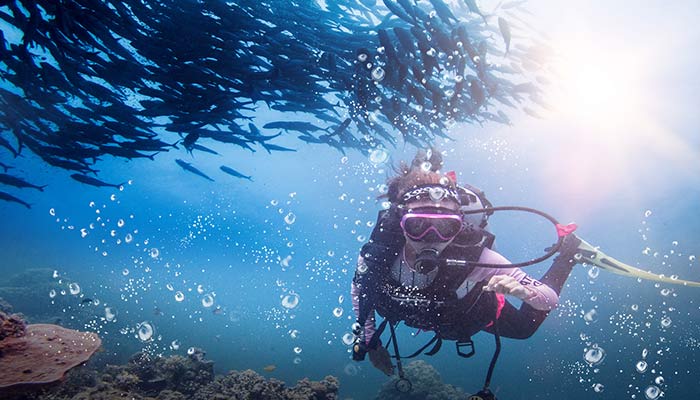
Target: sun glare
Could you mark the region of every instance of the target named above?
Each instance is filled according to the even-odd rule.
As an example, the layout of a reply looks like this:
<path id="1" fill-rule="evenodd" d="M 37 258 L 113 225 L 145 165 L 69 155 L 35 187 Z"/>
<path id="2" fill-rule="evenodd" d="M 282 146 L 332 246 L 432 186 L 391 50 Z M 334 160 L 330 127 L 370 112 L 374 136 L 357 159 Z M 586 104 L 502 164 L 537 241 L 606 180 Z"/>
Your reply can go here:
<path id="1" fill-rule="evenodd" d="M 658 59 L 659 50 L 656 43 L 635 44 L 610 37 L 606 41 L 590 32 L 585 35 L 573 35 L 567 38 L 560 37 L 558 43 L 552 43 L 556 56 L 551 66 L 551 85 L 546 99 L 551 106 L 546 119 L 557 129 L 556 134 L 563 157 L 546 158 L 541 161 L 545 164 L 542 181 L 549 182 L 552 195 L 564 196 L 572 207 L 593 209 L 596 204 L 619 198 L 620 188 L 643 187 L 640 182 L 633 183 L 629 180 L 642 170 L 655 173 L 657 165 L 685 171 L 688 165 L 697 164 L 697 157 L 679 132 L 675 132 L 664 115 L 667 99 L 659 86 L 663 79 L 663 70 L 668 68 L 672 60 Z M 629 193 L 630 198 L 643 198 L 642 193 Z M 590 187 L 596 187 L 596 191 L 591 194 Z"/>
<path id="2" fill-rule="evenodd" d="M 644 96 L 643 77 L 648 71 L 643 70 L 649 64 L 641 61 L 641 55 L 633 52 L 629 49 L 617 49 L 606 47 L 602 44 L 584 40 L 569 41 L 558 49 L 558 56 L 553 66 L 557 84 L 553 89 L 554 113 L 573 122 L 597 129 L 613 128 L 617 130 L 632 120 L 644 117 L 642 100 Z"/>

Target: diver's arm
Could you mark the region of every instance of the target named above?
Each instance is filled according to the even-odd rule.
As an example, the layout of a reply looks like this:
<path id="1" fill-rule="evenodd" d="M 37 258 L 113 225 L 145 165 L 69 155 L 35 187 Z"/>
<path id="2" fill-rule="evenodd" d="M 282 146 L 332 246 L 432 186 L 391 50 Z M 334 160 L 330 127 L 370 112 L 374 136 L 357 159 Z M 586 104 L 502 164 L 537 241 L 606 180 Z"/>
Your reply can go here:
<path id="1" fill-rule="evenodd" d="M 355 282 L 354 279 L 351 285 L 351 298 L 352 302 L 353 310 L 358 319 L 360 314 L 359 309 L 359 302 L 360 296 L 365 295 Z M 374 310 L 371 310 L 367 319 L 365 322 L 364 327 L 365 343 L 369 343 L 370 340 L 374 334 L 375 330 L 375 315 Z M 358 260 L 358 268 L 366 268 L 363 257 L 359 255 Z"/>
<path id="2" fill-rule="evenodd" d="M 521 300 L 535 309 L 543 311 L 548 311 L 556 307 L 558 303 L 559 297 L 555 291 L 547 285 L 533 278 L 519 268 L 504 269 L 476 267 L 470 275 L 468 279 L 474 281 L 490 280 L 486 289 L 513 296 Z M 492 250 L 485 248 L 478 262 L 496 264 L 506 264 L 510 263 L 504 256 Z"/>

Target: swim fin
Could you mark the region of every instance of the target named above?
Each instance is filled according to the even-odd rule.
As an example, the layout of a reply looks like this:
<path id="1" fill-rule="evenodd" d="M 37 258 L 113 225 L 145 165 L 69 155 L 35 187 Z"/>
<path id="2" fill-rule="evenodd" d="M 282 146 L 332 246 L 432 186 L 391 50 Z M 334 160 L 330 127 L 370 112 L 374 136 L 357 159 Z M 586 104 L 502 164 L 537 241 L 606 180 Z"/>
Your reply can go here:
<path id="1" fill-rule="evenodd" d="M 603 252 L 577 236 L 576 237 L 579 241 L 578 248 L 573 259 L 580 263 L 591 264 L 616 274 L 637 278 L 653 281 L 695 287 L 700 287 L 700 282 L 677 279 L 649 272 L 633 267 L 607 255 Z"/>
<path id="2" fill-rule="evenodd" d="M 488 389 L 484 389 L 479 392 L 468 397 L 468 400 L 497 400 L 497 399 L 493 393 Z"/>

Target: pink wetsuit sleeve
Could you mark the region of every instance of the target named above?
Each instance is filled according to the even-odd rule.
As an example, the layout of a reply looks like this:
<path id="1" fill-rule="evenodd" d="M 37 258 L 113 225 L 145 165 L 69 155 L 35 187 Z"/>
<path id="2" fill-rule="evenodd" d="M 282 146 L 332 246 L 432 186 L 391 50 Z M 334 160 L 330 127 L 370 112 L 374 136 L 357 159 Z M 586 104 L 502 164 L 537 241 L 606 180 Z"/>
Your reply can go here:
<path id="1" fill-rule="evenodd" d="M 375 331 L 375 315 L 374 310 L 370 310 L 369 316 L 365 322 L 364 330 L 365 338 L 365 343 L 369 343 Z M 353 310 L 355 314 L 356 318 L 359 317 L 359 302 L 360 296 L 364 295 L 361 291 L 353 281 L 351 285 L 351 295 Z M 361 256 L 358 261 L 358 265 L 364 261 Z"/>
<path id="2" fill-rule="evenodd" d="M 494 268 L 476 267 L 468 277 L 470 281 L 477 282 L 490 279 L 493 275 L 508 275 L 512 277 L 527 289 L 531 293 L 530 297 L 522 300 L 537 310 L 550 310 L 556 307 L 558 303 L 559 297 L 555 291 L 547 285 L 533 278 L 519 268 Z M 510 262 L 502 255 L 487 248 L 482 253 L 479 262 L 493 264 L 509 264 Z"/>

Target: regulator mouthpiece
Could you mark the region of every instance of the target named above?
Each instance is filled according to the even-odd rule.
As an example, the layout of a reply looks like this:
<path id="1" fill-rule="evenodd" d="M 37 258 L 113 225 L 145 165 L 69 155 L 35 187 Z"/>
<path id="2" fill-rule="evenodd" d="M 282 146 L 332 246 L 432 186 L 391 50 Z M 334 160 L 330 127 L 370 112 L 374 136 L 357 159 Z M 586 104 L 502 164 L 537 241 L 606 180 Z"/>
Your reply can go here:
<path id="1" fill-rule="evenodd" d="M 438 257 L 439 253 L 437 250 L 430 248 L 421 250 L 417 256 L 415 261 L 414 266 L 415 271 L 421 274 L 427 274 L 431 272 L 437 268 L 439 263 L 439 259 Z"/>

